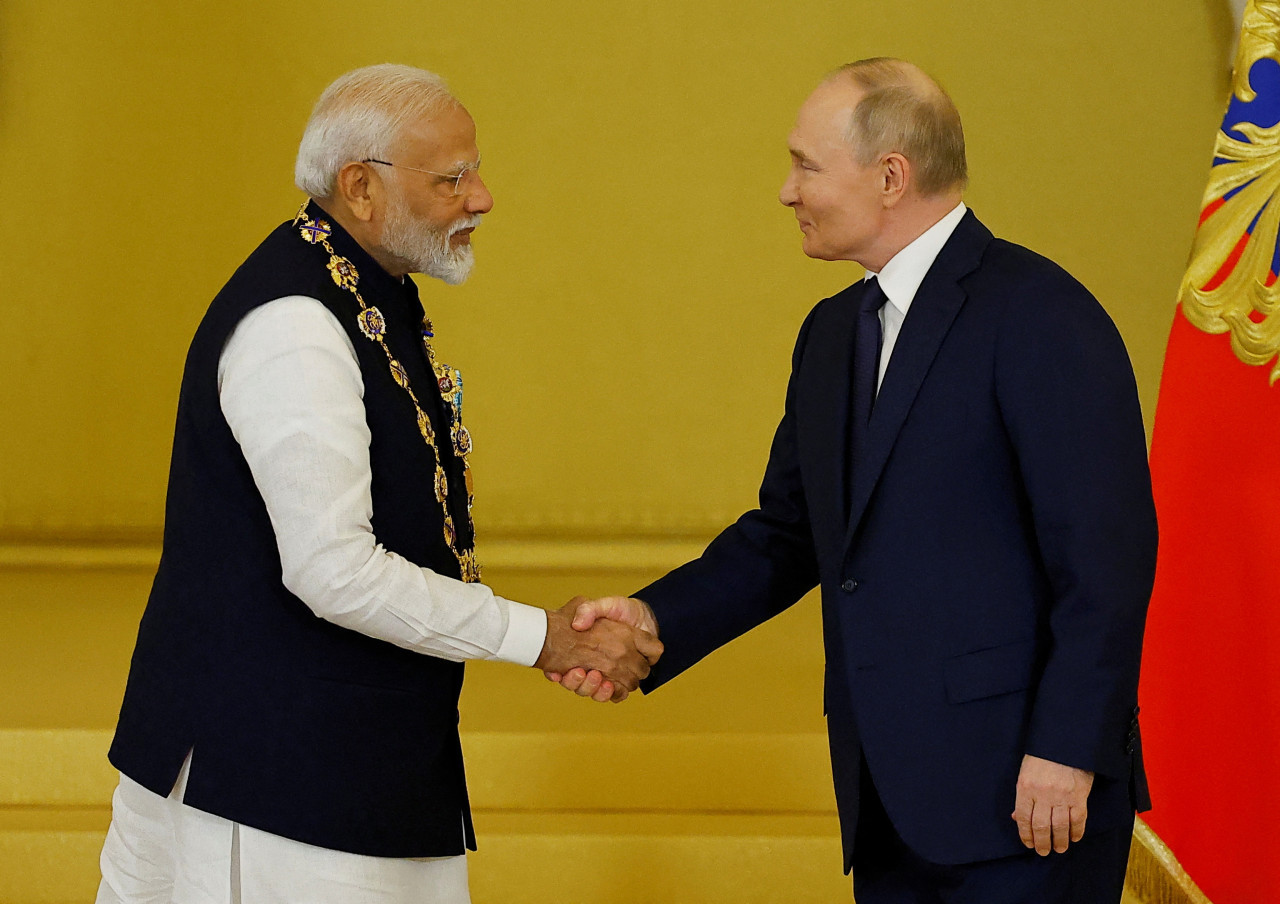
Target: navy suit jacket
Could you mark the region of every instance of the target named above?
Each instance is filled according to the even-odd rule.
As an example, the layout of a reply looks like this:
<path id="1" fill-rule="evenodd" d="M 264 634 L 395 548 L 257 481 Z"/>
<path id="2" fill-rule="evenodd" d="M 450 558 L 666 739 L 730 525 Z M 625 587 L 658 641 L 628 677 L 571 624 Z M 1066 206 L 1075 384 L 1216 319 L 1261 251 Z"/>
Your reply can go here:
<path id="1" fill-rule="evenodd" d="M 851 362 L 861 282 L 816 305 L 799 331 L 785 406 L 760 491 L 760 504 L 717 537 L 702 556 L 635 594 L 653 607 L 666 651 L 643 688 L 653 690 L 718 647 L 791 605 L 815 585 L 821 586 L 826 661 L 825 704 L 847 872 L 851 864 L 862 757 L 898 833 L 920 856 L 949 865 L 1024 852 L 1013 819 L 1016 780 L 1024 753 L 1096 772 L 1087 830 L 1103 831 L 1149 806 L 1141 763 L 1136 701 L 1143 626 L 1154 575 L 1156 528 L 1141 415 L 1130 361 L 1113 322 L 1087 290 L 1053 262 L 993 236 L 969 211 L 932 265 L 909 309 L 873 409 L 862 461 L 850 459 Z"/>

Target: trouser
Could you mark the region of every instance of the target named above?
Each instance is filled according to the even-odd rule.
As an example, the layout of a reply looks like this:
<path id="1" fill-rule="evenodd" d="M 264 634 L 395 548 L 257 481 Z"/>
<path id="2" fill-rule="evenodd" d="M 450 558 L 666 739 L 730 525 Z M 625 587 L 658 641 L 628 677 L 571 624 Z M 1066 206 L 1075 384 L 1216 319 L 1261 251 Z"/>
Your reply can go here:
<path id="1" fill-rule="evenodd" d="M 244 826 L 182 804 L 190 762 L 189 756 L 170 796 L 163 798 L 122 775 L 113 799 L 113 815 L 101 857 L 102 878 L 96 904 L 354 904 L 470 904 L 466 856 L 414 860 L 365 856 L 312 846 Z"/>

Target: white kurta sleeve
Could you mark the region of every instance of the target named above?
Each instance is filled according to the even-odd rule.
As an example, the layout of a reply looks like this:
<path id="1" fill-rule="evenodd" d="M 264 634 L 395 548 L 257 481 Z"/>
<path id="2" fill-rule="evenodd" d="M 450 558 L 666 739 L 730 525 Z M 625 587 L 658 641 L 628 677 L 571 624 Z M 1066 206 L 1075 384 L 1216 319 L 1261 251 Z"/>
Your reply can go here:
<path id="1" fill-rule="evenodd" d="M 380 546 L 371 528 L 370 435 L 365 418 L 362 377 L 352 343 L 335 316 L 315 298 L 293 296 L 270 300 L 245 316 L 226 343 L 219 360 L 218 381 L 221 408 L 265 502 L 276 535 L 285 585 L 320 617 L 346 628 L 428 655 L 451 660 L 492 659 L 532 666 L 540 653 L 547 632 L 545 611 L 501 598 L 483 584 L 465 583 L 416 565 Z"/>

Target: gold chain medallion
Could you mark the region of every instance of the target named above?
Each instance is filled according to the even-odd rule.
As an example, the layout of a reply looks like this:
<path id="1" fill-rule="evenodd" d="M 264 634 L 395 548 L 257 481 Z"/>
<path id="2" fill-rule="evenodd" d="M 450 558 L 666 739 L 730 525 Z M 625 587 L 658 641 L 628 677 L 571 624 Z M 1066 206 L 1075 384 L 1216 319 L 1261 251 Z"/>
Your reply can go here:
<path id="1" fill-rule="evenodd" d="M 363 335 L 380 346 L 385 353 L 393 380 L 407 393 L 415 409 L 417 425 L 421 436 L 431 451 L 435 467 L 433 483 L 435 499 L 443 507 L 444 517 L 443 532 L 445 540 L 460 565 L 462 580 L 469 583 L 481 581 L 481 569 L 473 549 L 459 549 L 457 531 L 448 507 L 449 484 L 436 443 L 436 434 L 412 387 L 407 370 L 394 356 L 386 343 L 387 324 L 380 311 L 364 301 L 358 289 L 359 275 L 352 262 L 336 254 L 329 242 L 333 227 L 324 220 L 312 220 L 306 212 L 305 202 L 293 222 L 306 242 L 322 247 L 330 255 L 327 267 L 336 285 L 353 295 L 360 307 L 356 322 Z M 462 424 L 462 378 L 458 370 L 436 360 L 431 342 L 434 332 L 430 319 L 424 319 L 422 332 L 425 352 L 449 415 L 451 446 L 464 468 L 469 533 L 474 537 L 474 522 L 471 515 L 474 499 L 469 455 L 472 445 L 470 434 Z"/>

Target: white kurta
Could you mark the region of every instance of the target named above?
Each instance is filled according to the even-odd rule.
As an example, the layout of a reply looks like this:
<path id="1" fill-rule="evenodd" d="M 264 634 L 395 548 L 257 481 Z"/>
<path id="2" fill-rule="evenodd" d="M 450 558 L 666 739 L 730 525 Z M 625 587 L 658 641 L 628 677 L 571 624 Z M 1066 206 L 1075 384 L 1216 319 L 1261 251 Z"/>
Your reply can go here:
<path id="1" fill-rule="evenodd" d="M 450 660 L 487 659 L 533 666 L 545 640 L 546 616 L 542 609 L 503 599 L 481 584 L 467 584 L 418 566 L 383 548 L 373 534 L 369 445 L 360 368 L 351 341 L 336 317 L 317 299 L 295 296 L 270 301 L 249 313 L 230 336 L 218 362 L 219 403 L 266 504 L 275 533 L 286 587 L 320 616 L 343 627 L 422 653 Z M 103 851 L 99 904 L 156 902 L 349 904 L 353 902 L 459 904 L 469 903 L 465 856 L 416 860 L 370 857 L 314 847 L 230 822 L 182 804 L 188 771 L 199 750 L 192 752 L 167 800 L 123 776 L 113 799 L 113 819 Z"/>

